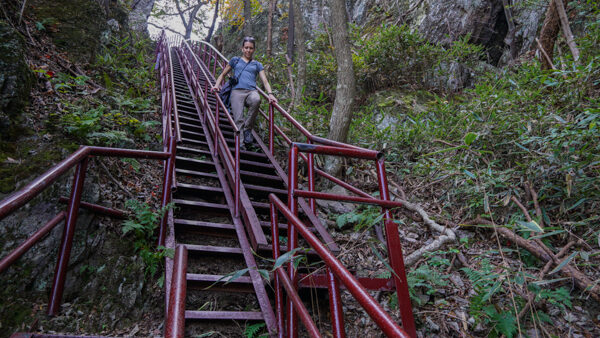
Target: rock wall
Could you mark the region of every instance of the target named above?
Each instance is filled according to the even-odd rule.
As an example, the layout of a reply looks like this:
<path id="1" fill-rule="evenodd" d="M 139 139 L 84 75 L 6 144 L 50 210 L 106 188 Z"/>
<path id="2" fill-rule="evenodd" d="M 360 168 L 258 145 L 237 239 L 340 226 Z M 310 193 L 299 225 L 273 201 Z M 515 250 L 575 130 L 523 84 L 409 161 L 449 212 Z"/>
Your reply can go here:
<path id="1" fill-rule="evenodd" d="M 155 2 L 155 0 L 135 0 L 131 5 L 131 9 L 128 15 L 129 27 L 134 30 L 140 32 L 147 33 L 147 21 L 150 15 Z"/>
<path id="2" fill-rule="evenodd" d="M 28 101 L 33 78 L 25 59 L 25 43 L 23 37 L 8 24 L 4 21 L 0 19 L 0 142 L 14 136 L 17 131 L 18 121 L 22 114 L 23 109 Z"/>
<path id="3" fill-rule="evenodd" d="M 508 30 L 508 25 L 502 0 L 347 0 L 348 16 L 351 22 L 364 29 L 377 26 L 384 22 L 391 24 L 405 24 L 434 43 L 448 44 L 469 35 L 471 42 L 484 46 L 488 55 L 488 62 L 493 65 L 503 65 L 509 62 L 509 53 L 505 40 Z M 512 1 L 516 3 L 510 7 L 516 27 L 515 35 L 516 45 L 520 55 L 531 49 L 546 9 L 546 5 L 518 1 Z M 306 37 L 313 37 L 322 31 L 329 21 L 329 6 L 327 0 L 304 0 L 301 5 L 303 17 L 306 23 Z M 275 14 L 273 34 L 276 48 L 283 52 L 286 40 L 288 0 L 279 1 Z M 254 18 L 254 36 L 258 39 L 259 47 L 266 42 L 266 18 L 268 9 L 264 8 L 263 12 Z M 233 29 L 224 37 L 226 55 L 237 53 L 239 48 L 235 42 L 241 40 L 242 32 Z"/>

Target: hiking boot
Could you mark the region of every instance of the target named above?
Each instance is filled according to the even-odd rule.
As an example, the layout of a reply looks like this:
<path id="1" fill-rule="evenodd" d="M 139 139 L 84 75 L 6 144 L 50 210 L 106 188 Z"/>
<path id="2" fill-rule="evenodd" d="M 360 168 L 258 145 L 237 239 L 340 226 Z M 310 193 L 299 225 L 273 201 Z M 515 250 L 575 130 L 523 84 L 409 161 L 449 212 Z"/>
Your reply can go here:
<path id="1" fill-rule="evenodd" d="M 243 131 L 243 142 L 247 145 L 249 145 L 253 143 L 253 139 L 252 134 L 250 129 Z"/>

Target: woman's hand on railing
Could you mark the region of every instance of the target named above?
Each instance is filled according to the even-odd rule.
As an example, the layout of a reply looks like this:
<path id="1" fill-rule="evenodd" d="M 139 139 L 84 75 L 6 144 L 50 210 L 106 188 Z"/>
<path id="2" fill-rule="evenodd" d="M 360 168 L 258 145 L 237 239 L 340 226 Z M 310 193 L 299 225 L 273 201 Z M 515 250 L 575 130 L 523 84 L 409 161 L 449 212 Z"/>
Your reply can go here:
<path id="1" fill-rule="evenodd" d="M 210 89 L 213 93 L 217 93 L 220 92 L 220 86 L 218 86 L 214 85 L 216 86 L 211 86 L 211 89 Z"/>
<path id="2" fill-rule="evenodd" d="M 268 97 L 269 103 L 278 103 L 278 101 L 273 94 L 274 93 L 268 93 Z"/>

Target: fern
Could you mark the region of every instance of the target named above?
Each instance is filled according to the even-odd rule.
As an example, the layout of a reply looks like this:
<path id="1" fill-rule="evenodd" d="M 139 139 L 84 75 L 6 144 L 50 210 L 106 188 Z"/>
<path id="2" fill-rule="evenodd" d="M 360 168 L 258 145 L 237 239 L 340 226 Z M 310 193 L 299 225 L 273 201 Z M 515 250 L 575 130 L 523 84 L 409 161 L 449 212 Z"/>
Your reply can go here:
<path id="1" fill-rule="evenodd" d="M 246 327 L 244 331 L 244 334 L 246 338 L 252 338 L 266 336 L 266 334 L 258 335 L 260 331 L 265 330 L 263 329 L 267 326 L 266 325 L 263 321 L 263 323 L 259 323 L 247 326 Z"/>

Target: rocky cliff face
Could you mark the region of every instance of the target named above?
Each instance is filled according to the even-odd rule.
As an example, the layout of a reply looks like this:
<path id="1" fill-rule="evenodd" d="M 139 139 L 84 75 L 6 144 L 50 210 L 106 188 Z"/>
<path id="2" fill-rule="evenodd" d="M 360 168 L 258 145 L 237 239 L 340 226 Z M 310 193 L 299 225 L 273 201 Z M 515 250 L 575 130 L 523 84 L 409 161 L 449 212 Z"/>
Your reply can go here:
<path id="1" fill-rule="evenodd" d="M 32 76 L 24 57 L 25 53 L 25 43 L 23 37 L 7 23 L 4 21 L 0 21 L 0 142 L 12 136 L 17 132 L 18 122 L 21 116 L 23 110 L 28 100 L 32 82 Z"/>
<path id="2" fill-rule="evenodd" d="M 136 31 L 145 33 L 147 30 L 147 20 L 150 15 L 155 2 L 155 0 L 135 0 L 131 6 L 131 9 L 128 15 L 129 23 L 130 28 Z"/>
<path id="3" fill-rule="evenodd" d="M 518 2 L 507 9 L 504 8 L 502 0 L 401 0 L 397 1 L 387 0 L 348 0 L 347 5 L 348 16 L 353 23 L 364 29 L 370 26 L 377 26 L 384 22 L 400 25 L 405 24 L 417 31 L 434 43 L 448 44 L 460 38 L 470 35 L 470 41 L 484 46 L 488 55 L 488 62 L 493 65 L 503 65 L 509 61 L 508 47 L 505 42 L 508 32 L 506 9 L 510 12 L 515 24 L 515 40 L 517 49 L 521 55 L 531 49 L 536 37 L 537 31 L 546 10 L 545 6 Z M 329 24 L 329 8 L 327 0 L 306 0 L 302 2 L 302 15 L 305 19 L 307 36 L 313 37 Z M 290 1 L 280 1 L 274 17 L 274 41 L 282 42 L 279 48 L 285 48 L 285 36 L 284 32 L 287 28 L 287 9 Z M 267 8 L 254 20 L 254 35 L 261 41 L 266 41 L 266 22 Z M 233 36 L 226 38 L 225 51 L 229 53 L 236 53 L 238 48 L 234 41 L 240 41 L 241 32 L 233 31 Z"/>

